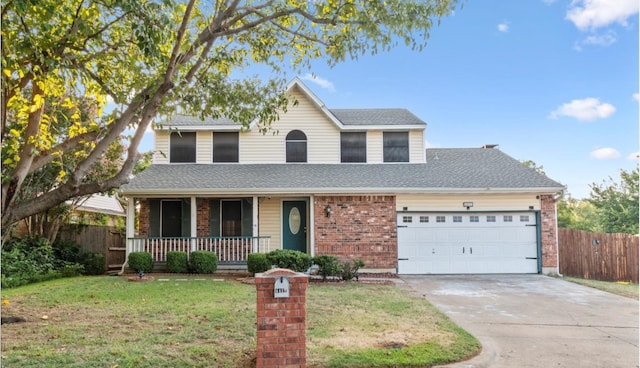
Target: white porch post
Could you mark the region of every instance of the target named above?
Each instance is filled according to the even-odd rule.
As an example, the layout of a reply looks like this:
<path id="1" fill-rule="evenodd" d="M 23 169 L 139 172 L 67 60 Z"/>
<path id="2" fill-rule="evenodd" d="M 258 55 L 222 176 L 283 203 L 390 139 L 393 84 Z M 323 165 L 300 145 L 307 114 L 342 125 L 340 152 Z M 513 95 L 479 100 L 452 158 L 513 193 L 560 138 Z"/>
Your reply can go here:
<path id="1" fill-rule="evenodd" d="M 310 195 L 309 208 L 309 227 L 308 231 L 310 235 L 309 234 L 310 248 L 310 256 L 313 257 L 315 256 L 315 233 L 314 228 L 315 230 L 314 224 L 315 220 L 314 215 L 315 211 L 314 210 L 315 206 L 314 199 L 314 195 Z"/>
<path id="2" fill-rule="evenodd" d="M 128 255 L 132 252 L 133 242 L 131 238 L 135 237 L 135 211 L 136 213 L 135 204 L 135 199 L 130 197 L 127 198 L 126 221 L 126 227 L 125 250 L 125 260 L 119 273 L 121 275 L 124 271 L 128 261 Z"/>
<path id="3" fill-rule="evenodd" d="M 191 246 L 191 251 L 197 251 L 197 240 L 195 239 L 197 236 L 197 225 L 198 227 L 197 218 L 197 198 L 193 195 L 190 199 L 190 218 L 191 218 L 190 222 L 191 226 L 190 225 Z"/>
<path id="4" fill-rule="evenodd" d="M 252 235 L 254 238 L 252 242 L 253 243 L 252 252 L 255 253 L 259 252 L 260 240 L 255 238 L 259 236 L 258 217 L 258 213 L 259 209 L 258 202 L 258 196 L 254 195 L 252 203 L 253 208 L 252 215 L 253 219 L 252 220 Z"/>

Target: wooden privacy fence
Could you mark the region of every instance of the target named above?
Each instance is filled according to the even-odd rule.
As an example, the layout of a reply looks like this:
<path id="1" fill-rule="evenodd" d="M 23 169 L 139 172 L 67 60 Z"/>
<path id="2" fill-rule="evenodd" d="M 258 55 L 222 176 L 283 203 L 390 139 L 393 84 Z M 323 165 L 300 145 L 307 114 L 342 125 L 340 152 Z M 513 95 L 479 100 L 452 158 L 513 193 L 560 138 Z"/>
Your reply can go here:
<path id="1" fill-rule="evenodd" d="M 603 281 L 621 281 L 639 283 L 639 240 L 638 236 L 627 234 L 619 234 L 593 233 L 588 231 L 559 228 L 558 235 L 560 273 L 566 276 Z"/>
<path id="2" fill-rule="evenodd" d="M 72 240 L 79 244 L 81 253 L 102 253 L 105 257 L 105 265 L 106 269 L 116 269 L 121 267 L 125 260 L 125 254 L 126 248 L 125 237 L 113 227 L 90 225 L 63 225 L 58 234 L 58 240 Z"/>

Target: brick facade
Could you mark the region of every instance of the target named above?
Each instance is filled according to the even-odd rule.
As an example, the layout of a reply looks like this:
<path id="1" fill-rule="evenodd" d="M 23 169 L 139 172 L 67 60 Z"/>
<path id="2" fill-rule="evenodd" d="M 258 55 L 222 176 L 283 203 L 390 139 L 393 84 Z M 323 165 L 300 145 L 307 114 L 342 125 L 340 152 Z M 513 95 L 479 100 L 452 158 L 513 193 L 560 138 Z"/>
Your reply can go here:
<path id="1" fill-rule="evenodd" d="M 149 199 L 142 199 L 139 204 L 140 204 L 138 223 L 139 228 L 138 229 L 138 237 L 149 237 L 150 217 L 150 212 Z"/>
<path id="2" fill-rule="evenodd" d="M 255 280 L 257 295 L 257 355 L 256 368 L 272 367 L 285 368 L 306 368 L 306 291 L 308 284 L 308 279 L 306 275 L 283 269 L 273 269 L 261 274 L 257 274 Z M 289 298 L 274 298 L 274 284 L 281 275 L 289 279 Z"/>
<path id="3" fill-rule="evenodd" d="M 314 200 L 315 238 L 315 255 L 328 254 L 346 258 L 358 258 L 363 260 L 367 269 L 397 269 L 397 237 L 395 196 L 381 196 L 316 196 Z M 332 213 L 328 218 L 325 211 L 326 206 L 331 206 Z"/>
<path id="4" fill-rule="evenodd" d="M 546 269 L 554 268 L 557 273 L 558 261 L 557 226 L 556 215 L 556 203 L 554 195 L 540 195 L 541 209 L 540 215 L 541 219 L 541 243 L 542 261 L 543 273 L 548 273 L 544 270 Z"/>
<path id="5" fill-rule="evenodd" d="M 197 222 L 196 226 L 197 236 L 210 236 L 209 222 L 210 212 L 209 213 L 210 206 L 210 202 L 208 198 L 197 198 Z"/>

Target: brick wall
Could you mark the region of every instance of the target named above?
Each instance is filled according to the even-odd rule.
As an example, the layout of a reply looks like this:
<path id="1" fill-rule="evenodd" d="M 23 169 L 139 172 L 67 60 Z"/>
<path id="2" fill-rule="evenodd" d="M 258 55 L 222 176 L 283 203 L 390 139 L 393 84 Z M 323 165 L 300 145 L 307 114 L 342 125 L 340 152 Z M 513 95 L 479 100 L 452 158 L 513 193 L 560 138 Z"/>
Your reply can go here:
<path id="1" fill-rule="evenodd" d="M 558 253 L 557 236 L 556 205 L 554 195 L 540 195 L 541 205 L 541 236 L 542 266 L 545 268 L 557 268 L 558 264 Z"/>
<path id="2" fill-rule="evenodd" d="M 308 283 L 308 276 L 285 269 L 273 269 L 261 274 L 257 274 L 255 280 L 257 295 L 257 355 L 256 368 L 272 367 L 287 368 L 306 368 L 306 291 Z M 289 281 L 289 298 L 274 298 L 274 283 L 279 276 L 286 276 Z"/>
<path id="3" fill-rule="evenodd" d="M 197 198 L 197 223 L 196 228 L 197 232 L 197 236 L 210 236 L 209 223 L 210 207 L 209 203 L 209 199 L 205 198 Z"/>
<path id="4" fill-rule="evenodd" d="M 327 254 L 348 258 L 358 258 L 363 260 L 367 269 L 397 269 L 397 237 L 395 196 L 381 196 L 316 196 L 314 201 L 315 237 L 316 255 Z M 328 204 L 332 209 L 332 215 L 328 218 L 324 210 Z"/>
<path id="5" fill-rule="evenodd" d="M 138 237 L 148 237 L 149 233 L 149 228 L 150 224 L 149 222 L 150 212 L 149 199 L 141 199 L 140 202 L 140 208 L 138 216 L 139 222 Z"/>

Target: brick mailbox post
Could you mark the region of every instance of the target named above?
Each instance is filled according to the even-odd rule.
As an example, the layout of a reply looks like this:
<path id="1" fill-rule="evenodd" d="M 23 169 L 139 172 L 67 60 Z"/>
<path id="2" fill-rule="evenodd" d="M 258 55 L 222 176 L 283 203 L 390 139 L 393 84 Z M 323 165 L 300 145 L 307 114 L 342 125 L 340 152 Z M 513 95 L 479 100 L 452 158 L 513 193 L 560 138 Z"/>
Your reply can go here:
<path id="1" fill-rule="evenodd" d="M 306 367 L 306 291 L 309 276 L 286 269 L 280 269 L 276 268 L 254 276 L 257 292 L 257 368 L 275 367 L 300 368 Z"/>

